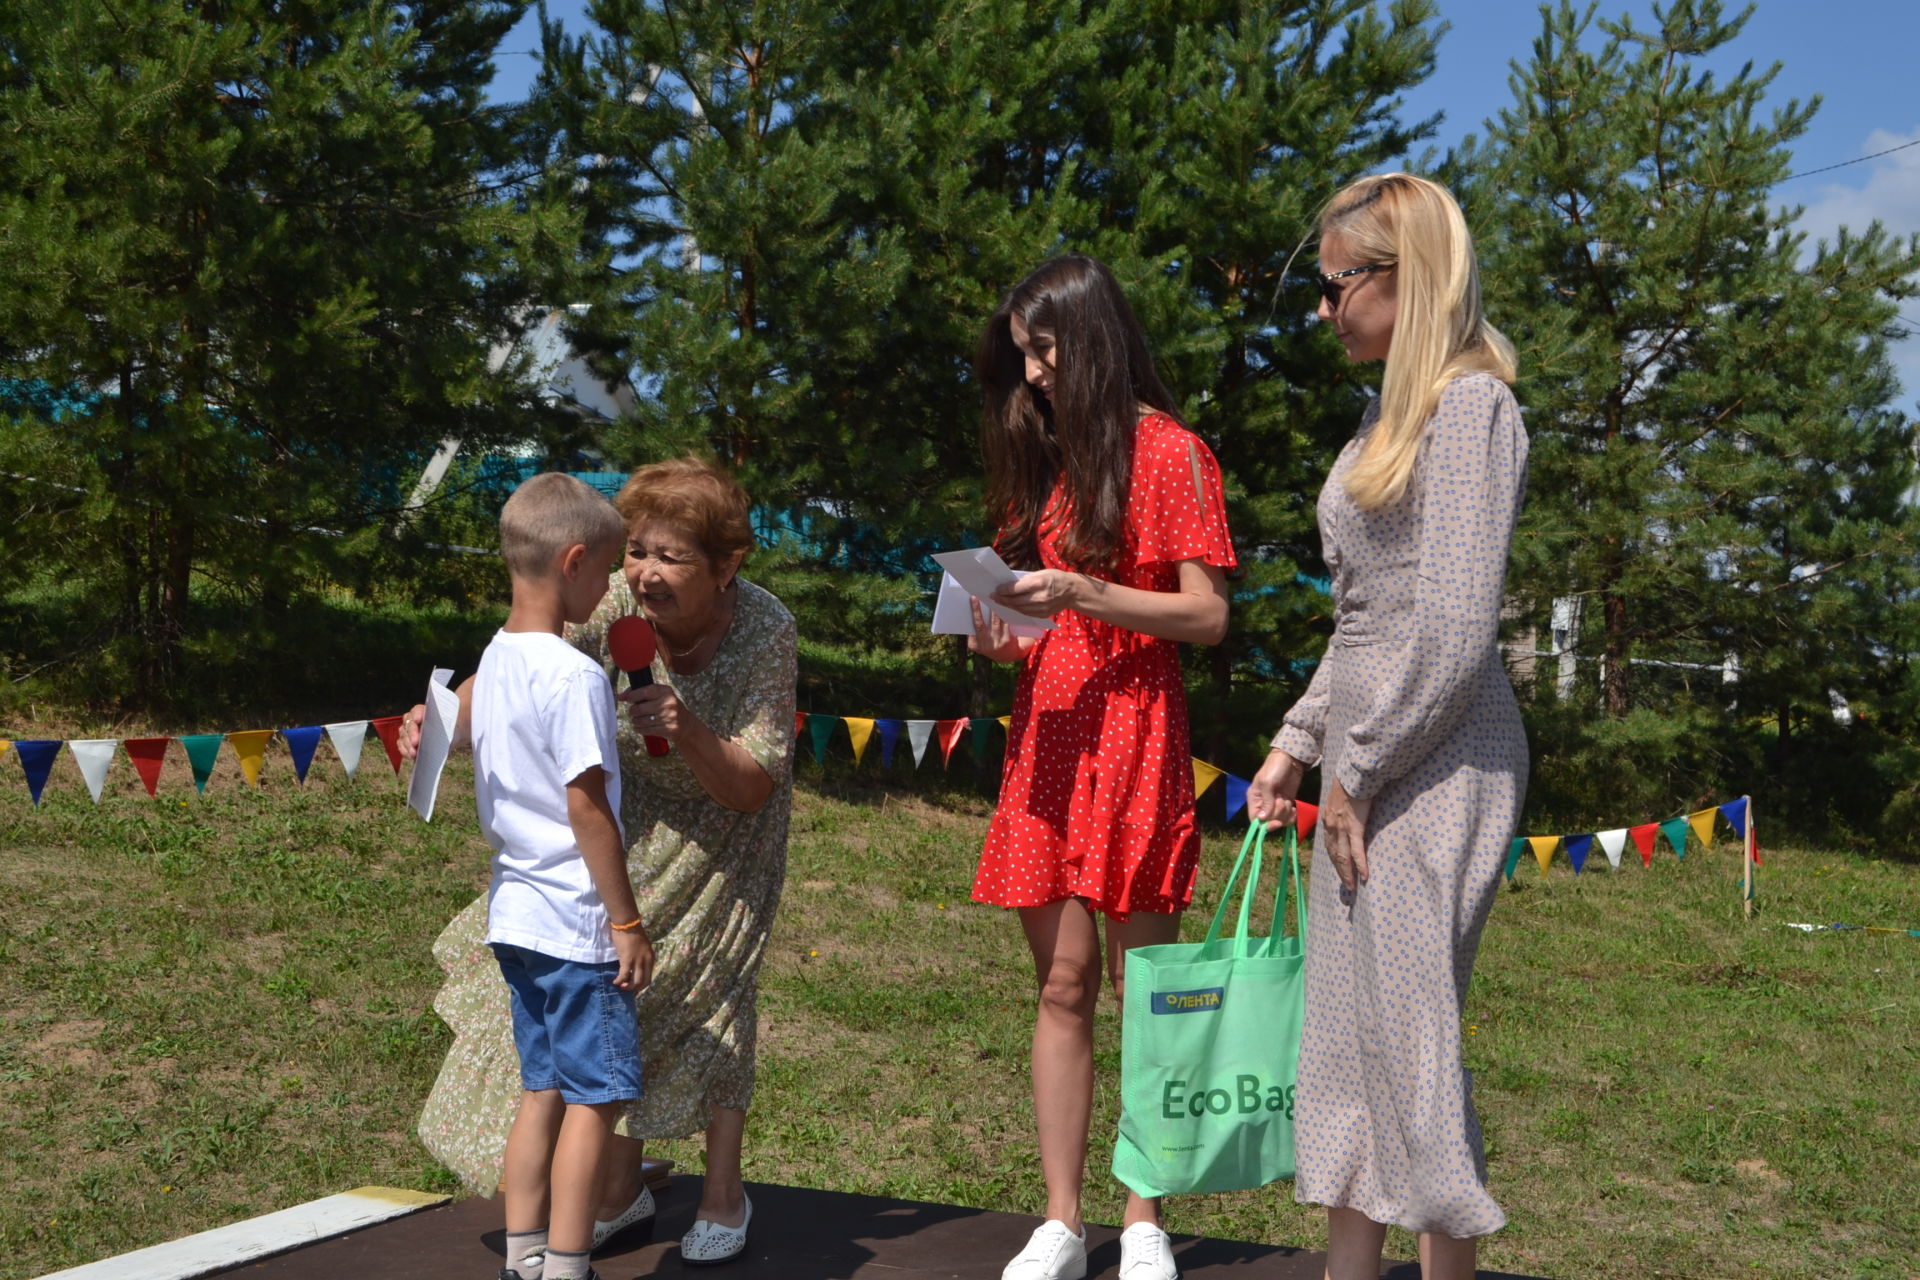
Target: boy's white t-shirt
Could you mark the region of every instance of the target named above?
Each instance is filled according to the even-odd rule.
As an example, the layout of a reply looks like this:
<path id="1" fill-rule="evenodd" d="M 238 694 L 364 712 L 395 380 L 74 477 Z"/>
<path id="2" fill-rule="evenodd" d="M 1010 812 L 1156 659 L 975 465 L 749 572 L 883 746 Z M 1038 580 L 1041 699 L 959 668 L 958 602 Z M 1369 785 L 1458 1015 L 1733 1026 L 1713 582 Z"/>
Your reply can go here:
<path id="1" fill-rule="evenodd" d="M 613 687 L 600 665 L 551 632 L 497 632 L 482 656 L 473 686 L 471 716 L 476 798 L 482 830 L 493 849 L 487 942 L 502 942 L 561 959 L 599 964 L 617 960 L 607 914 L 573 835 L 567 812 L 566 785 L 593 767 L 606 771 L 606 791 L 618 831 L 621 797 Z"/>

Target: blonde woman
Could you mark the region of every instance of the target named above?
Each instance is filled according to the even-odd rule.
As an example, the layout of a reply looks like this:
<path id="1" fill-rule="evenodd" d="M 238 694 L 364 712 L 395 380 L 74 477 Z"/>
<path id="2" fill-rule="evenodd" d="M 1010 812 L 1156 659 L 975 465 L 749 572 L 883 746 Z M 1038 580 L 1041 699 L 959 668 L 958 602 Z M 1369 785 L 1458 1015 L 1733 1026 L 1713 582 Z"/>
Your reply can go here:
<path id="1" fill-rule="evenodd" d="M 1304 771 L 1321 765 L 1321 817 L 1311 879 L 1306 1008 L 1296 1105 L 1297 1200 L 1328 1206 L 1328 1280 L 1378 1276 L 1387 1224 L 1419 1233 L 1423 1275 L 1430 1280 L 1473 1275 L 1477 1238 L 1503 1226 L 1506 1217 L 1487 1190 L 1481 1136 L 1461 1055 L 1460 1013 L 1478 943 L 1524 794 L 1529 758 L 1520 716 L 1495 643 L 1509 543 L 1524 490 L 1527 442 L 1508 383 L 1516 374 L 1511 346 L 1482 316 L 1473 248 L 1458 206 L 1444 187 L 1405 174 L 1365 178 L 1337 194 L 1320 220 L 1319 317 L 1333 327 L 1352 361 L 1385 360 L 1382 391 L 1339 456 L 1319 497 L 1318 518 L 1331 577 L 1336 628 L 1306 694 L 1289 712 L 1249 790 L 1250 813 L 1271 822 L 1288 821 Z"/>

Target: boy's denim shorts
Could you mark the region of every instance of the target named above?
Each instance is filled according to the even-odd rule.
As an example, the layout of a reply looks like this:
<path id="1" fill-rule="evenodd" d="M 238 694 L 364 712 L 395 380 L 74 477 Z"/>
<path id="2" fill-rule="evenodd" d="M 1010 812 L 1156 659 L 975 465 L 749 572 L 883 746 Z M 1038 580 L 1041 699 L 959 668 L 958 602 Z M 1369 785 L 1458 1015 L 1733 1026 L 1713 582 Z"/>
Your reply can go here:
<path id="1" fill-rule="evenodd" d="M 590 1105 L 634 1099 L 642 1095 L 642 1075 L 634 994 L 612 986 L 618 963 L 599 964 L 559 959 L 505 943 L 491 944 L 511 994 L 513 1033 L 521 1064 L 521 1087 L 530 1092 L 558 1089 L 564 1103 Z"/>

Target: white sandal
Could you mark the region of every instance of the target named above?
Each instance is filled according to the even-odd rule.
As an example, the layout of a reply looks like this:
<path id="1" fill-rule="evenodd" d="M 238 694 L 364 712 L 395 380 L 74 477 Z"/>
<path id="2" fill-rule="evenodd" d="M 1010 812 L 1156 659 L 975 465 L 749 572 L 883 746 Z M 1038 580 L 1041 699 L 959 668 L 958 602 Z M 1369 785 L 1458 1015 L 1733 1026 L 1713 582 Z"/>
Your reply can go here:
<path id="1" fill-rule="evenodd" d="M 705 1219 L 697 1219 L 681 1241 L 682 1260 L 689 1265 L 713 1265 L 733 1260 L 744 1253 L 752 1214 L 751 1200 L 743 1194 L 743 1215 L 739 1226 L 730 1227 Z"/>

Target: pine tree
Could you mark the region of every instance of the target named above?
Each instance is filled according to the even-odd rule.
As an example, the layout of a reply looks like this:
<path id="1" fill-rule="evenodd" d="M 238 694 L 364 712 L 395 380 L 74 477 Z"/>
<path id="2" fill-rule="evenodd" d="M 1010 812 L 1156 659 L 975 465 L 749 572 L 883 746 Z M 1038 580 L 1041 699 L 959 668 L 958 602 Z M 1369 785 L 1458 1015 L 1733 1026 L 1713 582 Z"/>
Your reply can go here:
<path id="1" fill-rule="evenodd" d="M 1076 249 L 1103 257 L 1131 294 L 1191 422 L 1227 466 L 1236 536 L 1262 559 L 1249 573 L 1235 635 L 1259 641 L 1218 655 L 1221 693 L 1234 658 L 1276 688 L 1298 680 L 1288 659 L 1318 646 L 1310 624 L 1325 602 L 1297 579 L 1320 564 L 1311 501 L 1334 448 L 1357 420 L 1364 400 L 1336 347 L 1310 326 L 1311 290 L 1280 290 L 1279 271 L 1337 185 L 1407 149 L 1429 126 L 1401 127 L 1395 95 L 1432 69 L 1433 7 L 1410 0 L 1382 20 L 1364 0 L 1047 5 L 999 0 L 738 6 L 719 0 L 600 0 L 590 8 L 597 34 L 572 42 L 551 31 L 546 101 L 560 150 L 577 158 L 587 191 L 590 255 L 610 266 L 611 295 L 583 327 L 614 367 L 633 366 L 650 389 L 638 420 L 612 451 L 637 458 L 703 441 L 739 467 L 754 497 L 805 525 L 821 560 L 862 569 L 919 572 L 927 550 L 991 536 L 981 501 L 977 393 L 969 369 L 980 326 L 1005 289 L 1049 255 Z M 1272 706 L 1248 715 L 1271 729 Z"/>
<path id="2" fill-rule="evenodd" d="M 88 495 L 50 530 L 12 528 L 12 539 L 53 537 L 75 573 L 118 602 L 118 627 L 137 652 L 138 696 L 163 698 L 187 636 L 191 596 L 209 582 L 253 602 L 283 600 L 307 577 L 338 574 L 345 542 L 304 531 L 376 528 L 411 468 L 446 434 L 484 442 L 534 434 L 540 409 L 511 379 L 489 376 L 486 351 L 525 305 L 541 228 L 553 223 L 538 186 L 515 169 L 508 119 L 482 104 L 491 52 L 525 6 L 520 0 L 430 0 L 401 7 L 360 0 L 287 6 L 263 0 L 184 6 L 169 0 L 18 0 L 0 14 L 0 352 L 13 396 L 8 452 L 30 449 Z M 51 425 L 28 400 L 58 399 Z"/>
<path id="3" fill-rule="evenodd" d="M 1771 769 L 1778 783 L 1818 794 L 1795 736 L 1836 737 L 1830 691 L 1910 717 L 1885 702 L 1912 657 L 1916 512 L 1902 500 L 1914 482 L 1914 422 L 1898 411 L 1885 345 L 1900 299 L 1913 296 L 1920 238 L 1896 239 L 1877 225 L 1810 248 L 1772 192 L 1818 102 L 1765 108 L 1774 70 L 1715 78 L 1699 62 L 1737 39 L 1749 11 L 1730 16 L 1716 0 L 1680 0 L 1654 9 L 1651 28 L 1601 20 L 1566 3 L 1542 8 L 1543 31 L 1514 79 L 1517 100 L 1459 160 L 1481 228 L 1490 311 L 1518 345 L 1532 454 L 1530 496 L 1510 581 L 1544 634 L 1553 599 L 1582 602 L 1577 652 L 1591 658 L 1571 707 L 1597 706 L 1603 717 L 1554 720 L 1543 774 L 1577 790 L 1600 754 L 1617 763 L 1606 774 L 1642 805 L 1691 803 L 1723 785 L 1751 788 L 1761 721 L 1771 723 Z M 1877 750 L 1859 738 L 1818 754 L 1835 762 Z"/>

